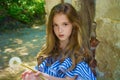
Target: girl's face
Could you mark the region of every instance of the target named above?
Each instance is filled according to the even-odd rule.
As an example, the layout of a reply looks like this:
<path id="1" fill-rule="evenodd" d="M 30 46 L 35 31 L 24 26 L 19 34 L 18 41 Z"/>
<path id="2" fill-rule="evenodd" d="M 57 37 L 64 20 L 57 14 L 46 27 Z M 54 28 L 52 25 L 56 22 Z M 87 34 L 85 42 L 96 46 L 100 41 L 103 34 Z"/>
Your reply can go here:
<path id="1" fill-rule="evenodd" d="M 72 25 L 65 14 L 56 14 L 53 19 L 53 25 L 54 29 L 53 27 L 54 31 L 54 32 L 57 37 L 60 41 L 69 41 L 69 38 L 72 32 Z"/>

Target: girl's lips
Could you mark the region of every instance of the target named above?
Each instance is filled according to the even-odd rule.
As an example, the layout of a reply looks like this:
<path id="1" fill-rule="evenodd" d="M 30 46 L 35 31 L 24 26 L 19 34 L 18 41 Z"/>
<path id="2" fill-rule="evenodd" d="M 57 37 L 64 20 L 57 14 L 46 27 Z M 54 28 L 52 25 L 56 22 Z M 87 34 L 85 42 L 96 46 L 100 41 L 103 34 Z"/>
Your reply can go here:
<path id="1" fill-rule="evenodd" d="M 63 37 L 65 35 L 61 34 L 60 33 L 59 37 Z"/>

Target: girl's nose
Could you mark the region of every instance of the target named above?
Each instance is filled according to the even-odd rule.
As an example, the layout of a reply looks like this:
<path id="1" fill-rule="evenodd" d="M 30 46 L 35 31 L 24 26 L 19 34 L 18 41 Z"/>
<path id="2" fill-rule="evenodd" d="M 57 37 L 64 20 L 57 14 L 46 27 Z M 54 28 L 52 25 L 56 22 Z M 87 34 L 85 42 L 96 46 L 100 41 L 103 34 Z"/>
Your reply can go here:
<path id="1" fill-rule="evenodd" d="M 60 33 L 62 32 L 62 28 L 60 26 L 58 30 Z"/>

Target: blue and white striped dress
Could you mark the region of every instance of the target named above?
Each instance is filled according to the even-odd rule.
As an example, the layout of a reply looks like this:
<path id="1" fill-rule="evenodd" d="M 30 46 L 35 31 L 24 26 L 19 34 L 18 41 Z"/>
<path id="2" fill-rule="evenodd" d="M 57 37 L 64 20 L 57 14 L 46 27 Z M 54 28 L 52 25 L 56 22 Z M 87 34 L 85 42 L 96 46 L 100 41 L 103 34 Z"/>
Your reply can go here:
<path id="1" fill-rule="evenodd" d="M 77 64 L 76 66 L 73 70 L 69 71 L 68 69 L 72 66 L 72 62 L 70 58 L 66 58 L 62 63 L 58 60 L 54 62 L 51 66 L 47 66 L 46 63 L 50 63 L 49 62 L 53 60 L 51 59 L 47 59 L 42 62 L 38 67 L 37 70 L 38 70 L 45 73 L 55 77 L 63 78 L 67 76 L 68 76 L 72 78 L 72 77 L 77 76 L 76 80 L 96 80 L 96 77 L 95 77 L 87 63 L 83 61 Z"/>

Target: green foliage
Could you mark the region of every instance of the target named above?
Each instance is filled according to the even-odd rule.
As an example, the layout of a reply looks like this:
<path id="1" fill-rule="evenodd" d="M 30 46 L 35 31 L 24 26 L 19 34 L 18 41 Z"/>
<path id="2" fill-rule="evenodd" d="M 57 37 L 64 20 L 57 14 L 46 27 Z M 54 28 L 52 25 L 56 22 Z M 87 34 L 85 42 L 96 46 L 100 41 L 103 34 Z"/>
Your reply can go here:
<path id="1" fill-rule="evenodd" d="M 17 20 L 22 21 L 20 22 L 28 23 L 33 21 L 34 19 L 39 18 L 41 20 L 42 20 L 41 17 L 42 19 L 45 15 L 44 4 L 44 0 L 1 0 L 0 3 L 0 11 L 2 11 L 2 16 L 0 12 L 0 19 L 4 18 L 3 17 L 3 14 L 5 14 L 5 16 L 10 16 L 16 19 Z"/>

